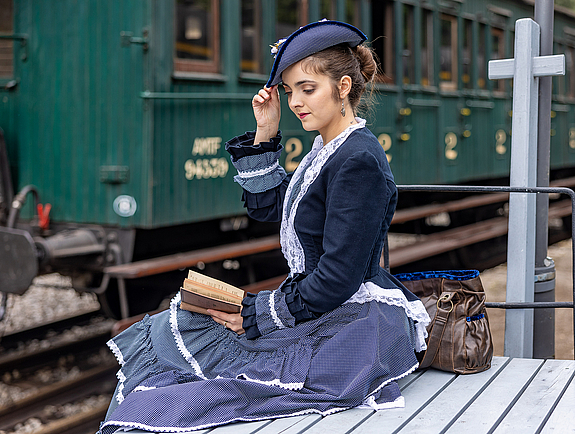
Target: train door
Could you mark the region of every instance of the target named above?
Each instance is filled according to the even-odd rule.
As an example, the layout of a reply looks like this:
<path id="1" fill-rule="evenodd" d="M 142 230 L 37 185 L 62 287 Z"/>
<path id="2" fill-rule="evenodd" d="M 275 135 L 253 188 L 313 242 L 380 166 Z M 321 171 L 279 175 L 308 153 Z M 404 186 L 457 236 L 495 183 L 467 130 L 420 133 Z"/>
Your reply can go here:
<path id="1" fill-rule="evenodd" d="M 14 0 L 0 0 L 0 32 L 3 36 L 0 40 L 0 226 L 6 223 L 9 209 L 13 194 L 13 179 L 16 174 L 15 159 L 17 154 L 16 147 L 14 104 L 18 89 L 18 78 L 15 68 L 16 64 L 15 59 L 19 54 L 24 54 L 21 45 L 25 40 L 20 38 L 14 32 L 13 22 Z"/>
<path id="2" fill-rule="evenodd" d="M 147 174 L 141 159 L 146 152 L 144 104 L 140 94 L 144 88 L 144 76 L 147 48 L 148 4 L 139 0 L 117 0 L 110 2 L 95 0 L 46 0 L 42 1 L 22 0 L 15 3 L 15 33 L 27 35 L 26 59 L 19 62 L 18 136 L 19 146 L 19 185 L 33 184 L 38 186 L 42 201 L 51 203 L 51 221 L 61 223 L 133 224 L 145 219 Z M 129 197 L 125 203 L 118 203 L 117 197 Z"/>
<path id="3" fill-rule="evenodd" d="M 398 133 L 400 143 L 404 150 L 402 158 L 409 167 L 409 182 L 416 184 L 440 183 L 440 177 L 438 159 L 441 146 L 438 128 L 439 122 L 439 101 L 434 99 L 407 97 L 407 108 L 403 110 L 410 114 L 405 116 L 402 130 Z"/>
<path id="4" fill-rule="evenodd" d="M 568 98 L 572 98 L 575 94 L 575 90 L 572 85 L 573 63 L 573 48 L 563 44 L 555 43 L 554 52 L 560 53 L 564 53 L 565 57 L 566 75 L 553 77 L 553 84 L 554 102 L 551 107 L 551 127 L 550 132 L 551 150 L 550 158 L 551 168 L 562 167 L 570 160 L 570 146 L 575 140 L 575 130 L 570 129 L 569 122 L 571 108 L 569 104 L 565 104 Z"/>

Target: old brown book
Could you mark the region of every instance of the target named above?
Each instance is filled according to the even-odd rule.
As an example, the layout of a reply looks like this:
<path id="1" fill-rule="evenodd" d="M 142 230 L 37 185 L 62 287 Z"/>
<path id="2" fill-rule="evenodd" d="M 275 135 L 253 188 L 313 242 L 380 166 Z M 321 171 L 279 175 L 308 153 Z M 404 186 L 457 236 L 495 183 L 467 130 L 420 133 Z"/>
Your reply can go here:
<path id="1" fill-rule="evenodd" d="M 180 307 L 182 309 L 200 313 L 207 314 L 207 309 L 211 309 L 229 313 L 239 313 L 241 309 L 241 302 L 244 295 L 244 291 L 234 286 L 221 281 L 190 270 L 187 279 L 184 279 L 183 285 L 180 289 L 181 300 Z"/>
<path id="2" fill-rule="evenodd" d="M 216 310 L 228 313 L 239 313 L 241 309 L 241 303 L 230 303 L 208 297 L 189 291 L 181 290 L 181 303 L 180 307 L 185 310 L 198 311 L 190 309 L 189 306 L 193 306 L 202 310 L 198 312 L 207 314 L 206 310 L 209 309 Z"/>
<path id="3" fill-rule="evenodd" d="M 202 295 L 213 298 L 231 303 L 241 303 L 242 298 L 222 290 L 197 283 L 186 278 L 183 283 L 182 289 L 189 292 L 193 292 Z"/>

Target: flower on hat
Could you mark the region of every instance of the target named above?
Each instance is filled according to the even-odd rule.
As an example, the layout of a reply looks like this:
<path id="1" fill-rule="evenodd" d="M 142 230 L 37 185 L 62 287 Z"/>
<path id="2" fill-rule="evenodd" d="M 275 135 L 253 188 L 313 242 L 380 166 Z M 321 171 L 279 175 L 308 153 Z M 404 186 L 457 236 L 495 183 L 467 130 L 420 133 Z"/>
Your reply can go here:
<path id="1" fill-rule="evenodd" d="M 270 45 L 271 49 L 271 55 L 275 56 L 273 57 L 275 58 L 281 46 L 287 39 L 288 38 L 284 38 L 279 40 L 275 43 L 276 44 Z"/>

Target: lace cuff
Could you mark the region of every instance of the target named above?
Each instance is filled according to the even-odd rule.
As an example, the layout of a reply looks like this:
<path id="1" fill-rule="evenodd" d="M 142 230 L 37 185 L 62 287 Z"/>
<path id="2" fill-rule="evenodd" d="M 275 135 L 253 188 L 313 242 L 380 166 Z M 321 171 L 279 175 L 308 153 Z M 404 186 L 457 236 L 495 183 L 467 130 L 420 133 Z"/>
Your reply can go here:
<path id="1" fill-rule="evenodd" d="M 234 137 L 234 138 L 225 143 L 225 148 L 231 155 L 232 161 L 236 161 L 243 157 L 262 154 L 268 152 L 275 152 L 282 149 L 281 143 L 281 131 L 278 131 L 277 135 L 266 142 L 262 142 L 255 145 L 253 144 L 255 137 L 255 131 L 249 131 L 242 135 Z"/>
<path id="2" fill-rule="evenodd" d="M 275 291 L 264 291 L 260 293 L 256 300 L 256 318 L 258 326 L 262 334 L 266 334 L 276 330 L 294 326 L 295 322 L 293 317 L 290 313 L 285 300 L 285 294 L 277 290 Z"/>
<path id="3" fill-rule="evenodd" d="M 238 172 L 234 179 L 242 188 L 251 193 L 260 193 L 274 188 L 280 185 L 287 175 L 284 169 L 279 163 L 279 157 L 282 151 L 279 151 L 244 157 L 232 163 L 236 168 Z"/>
<path id="4" fill-rule="evenodd" d="M 295 319 L 290 313 L 287 305 L 285 301 L 285 294 L 278 290 L 274 291 L 262 291 L 256 295 L 250 294 L 244 299 L 242 313 L 244 319 L 243 324 L 247 339 L 253 339 L 252 335 L 255 335 L 254 327 L 256 328 L 259 336 L 273 332 L 273 331 L 295 326 Z"/>
<path id="5" fill-rule="evenodd" d="M 242 188 L 251 193 L 260 193 L 274 188 L 281 184 L 286 176 L 286 172 L 279 164 L 279 158 L 283 149 L 280 143 L 281 135 L 279 134 L 268 142 L 262 142 L 256 145 L 252 145 L 255 136 L 255 132 L 249 132 L 235 138 L 226 143 L 226 149 L 231 155 L 231 159 L 232 163 L 239 173 L 233 178 Z"/>

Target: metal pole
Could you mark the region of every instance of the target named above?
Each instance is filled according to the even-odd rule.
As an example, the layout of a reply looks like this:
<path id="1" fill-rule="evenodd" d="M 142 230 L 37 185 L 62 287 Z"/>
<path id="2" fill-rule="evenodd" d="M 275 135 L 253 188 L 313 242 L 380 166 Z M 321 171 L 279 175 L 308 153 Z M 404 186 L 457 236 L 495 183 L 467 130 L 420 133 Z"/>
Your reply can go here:
<path id="1" fill-rule="evenodd" d="M 553 260 L 547 257 L 548 245 L 548 217 L 549 203 L 548 194 L 538 194 L 536 198 L 536 231 L 535 254 L 535 273 L 534 302 L 555 301 L 555 266 Z M 538 138 L 537 157 L 537 187 L 549 187 L 550 147 L 552 77 L 544 76 L 539 78 Z M 555 309 L 536 309 L 534 313 L 533 334 L 533 358 L 554 358 L 555 350 Z M 535 0 L 534 19 L 540 26 L 540 56 L 551 55 L 553 51 L 553 34 L 554 4 L 553 0 Z"/>

